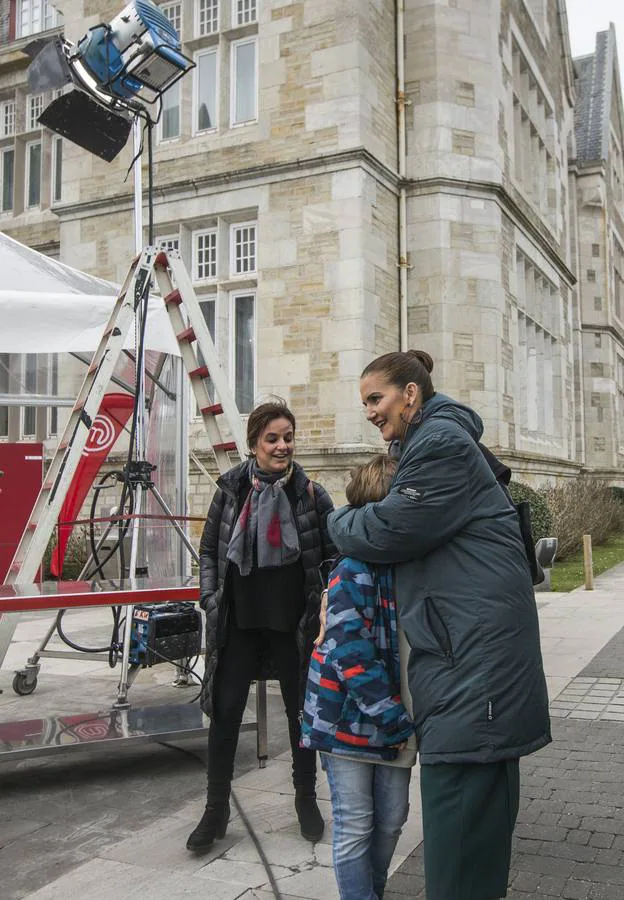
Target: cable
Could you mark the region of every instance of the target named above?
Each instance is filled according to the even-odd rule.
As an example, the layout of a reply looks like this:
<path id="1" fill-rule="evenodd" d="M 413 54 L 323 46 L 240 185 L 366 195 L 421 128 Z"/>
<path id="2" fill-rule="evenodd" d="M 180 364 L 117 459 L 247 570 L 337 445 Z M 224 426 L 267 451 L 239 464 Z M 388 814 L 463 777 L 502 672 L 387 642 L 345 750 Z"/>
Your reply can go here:
<path id="1" fill-rule="evenodd" d="M 269 861 L 262 847 L 261 842 L 256 833 L 233 789 L 231 789 L 230 796 L 237 811 L 255 847 L 257 853 L 268 877 L 274 897 L 278 900 L 282 900 L 282 895 L 274 875 Z M 201 762 L 205 768 L 206 760 L 196 752 L 169 743 L 165 741 L 157 741 L 162 746 L 177 751 L 193 758 Z"/>

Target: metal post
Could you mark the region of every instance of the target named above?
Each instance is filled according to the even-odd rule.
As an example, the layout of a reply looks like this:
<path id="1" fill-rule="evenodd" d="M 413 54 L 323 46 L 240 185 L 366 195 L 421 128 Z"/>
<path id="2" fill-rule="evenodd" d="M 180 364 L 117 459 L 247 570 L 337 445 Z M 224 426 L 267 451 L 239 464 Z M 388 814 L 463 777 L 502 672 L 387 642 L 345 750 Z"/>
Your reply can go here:
<path id="1" fill-rule="evenodd" d="M 585 583 L 585 590 L 594 590 L 593 556 L 592 551 L 592 540 L 591 535 L 585 534 L 583 537 L 584 563 Z"/>
<path id="2" fill-rule="evenodd" d="M 144 354 L 139 352 L 139 345 L 143 319 L 144 304 L 142 298 L 137 305 L 135 313 L 135 361 L 136 425 L 135 436 L 137 460 L 143 460 L 145 449 L 145 377 Z M 138 255 L 141 251 L 143 244 L 143 204 L 141 150 L 141 120 L 135 116 L 133 126 L 134 162 L 133 166 L 134 182 L 134 216 L 135 250 Z M 127 695 L 130 684 L 128 675 L 133 606 L 129 604 L 126 608 L 120 680 L 118 687 L 118 697 L 114 706 L 119 709 L 128 707 Z M 136 486 L 134 513 L 137 517 L 132 520 L 131 531 L 131 549 L 129 571 L 130 584 L 135 581 L 140 535 L 140 516 L 143 506 L 143 485 L 140 481 Z M 145 288 L 149 295 L 149 283 Z"/>

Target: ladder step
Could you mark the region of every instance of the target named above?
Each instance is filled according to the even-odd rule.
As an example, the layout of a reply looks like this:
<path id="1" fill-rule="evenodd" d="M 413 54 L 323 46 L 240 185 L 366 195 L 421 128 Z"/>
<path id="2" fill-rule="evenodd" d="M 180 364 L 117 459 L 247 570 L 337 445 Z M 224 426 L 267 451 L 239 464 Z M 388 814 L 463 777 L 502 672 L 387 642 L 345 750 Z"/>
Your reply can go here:
<path id="1" fill-rule="evenodd" d="M 207 366 L 201 366 L 189 372 L 189 377 L 192 378 L 194 377 L 203 378 L 209 377 L 209 371 Z"/>
<path id="2" fill-rule="evenodd" d="M 176 337 L 179 343 L 183 343 L 185 342 L 190 343 L 196 340 L 196 336 L 193 328 L 190 327 L 177 334 Z"/>
<path id="3" fill-rule="evenodd" d="M 168 260 L 167 255 L 165 251 L 161 251 L 156 255 L 154 262 L 154 266 L 160 268 L 168 268 Z"/>
<path id="4" fill-rule="evenodd" d="M 29 522 L 26 529 L 28 531 L 35 531 L 37 524 L 36 522 Z"/>
<path id="5" fill-rule="evenodd" d="M 178 305 L 181 305 L 183 301 L 179 290 L 175 289 L 165 296 L 164 301 L 166 304 L 170 303 L 174 303 Z"/>
<path id="6" fill-rule="evenodd" d="M 211 415 L 213 416 L 220 415 L 224 412 L 221 404 L 217 403 L 201 409 L 201 415 Z"/>
<path id="7" fill-rule="evenodd" d="M 233 442 L 228 442 L 216 444 L 213 445 L 213 449 L 215 452 L 219 451 L 223 451 L 228 452 L 237 450 L 237 447 L 236 443 L 232 441 Z"/>

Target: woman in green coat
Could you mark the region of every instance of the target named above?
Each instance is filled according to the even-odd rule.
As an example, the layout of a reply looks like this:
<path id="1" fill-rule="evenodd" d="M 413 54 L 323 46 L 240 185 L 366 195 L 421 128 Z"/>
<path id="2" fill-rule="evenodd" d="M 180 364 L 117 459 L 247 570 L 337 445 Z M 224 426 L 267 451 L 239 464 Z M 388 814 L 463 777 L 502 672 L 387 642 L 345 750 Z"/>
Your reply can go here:
<path id="1" fill-rule="evenodd" d="M 484 426 L 474 411 L 434 391 L 431 376 L 434 361 L 424 352 L 389 353 L 373 361 L 361 375 L 360 389 L 368 420 L 379 429 L 385 441 L 400 441 L 401 455 L 391 491 L 382 501 L 359 508 L 343 507 L 329 516 L 329 532 L 340 553 L 372 563 L 396 563 L 396 589 L 400 620 L 411 648 L 408 673 L 420 754 L 427 900 L 496 900 L 506 895 L 513 831 L 519 803 L 518 758 L 544 746 L 551 740 L 547 693 L 541 655 L 537 613 L 531 577 L 516 512 L 496 480 L 478 445 Z"/>

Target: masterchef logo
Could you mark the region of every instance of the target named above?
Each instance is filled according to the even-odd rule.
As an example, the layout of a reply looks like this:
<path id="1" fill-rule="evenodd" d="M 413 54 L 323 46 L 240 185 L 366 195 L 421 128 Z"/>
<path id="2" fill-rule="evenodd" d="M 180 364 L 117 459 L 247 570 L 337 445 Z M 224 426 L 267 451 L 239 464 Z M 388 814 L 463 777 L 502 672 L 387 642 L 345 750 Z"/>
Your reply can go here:
<path id="1" fill-rule="evenodd" d="M 98 414 L 94 420 L 88 436 L 87 442 L 83 451 L 83 455 L 88 455 L 94 453 L 100 453 L 111 448 L 115 442 L 116 438 L 116 429 L 114 424 L 110 418 L 103 414 Z"/>

